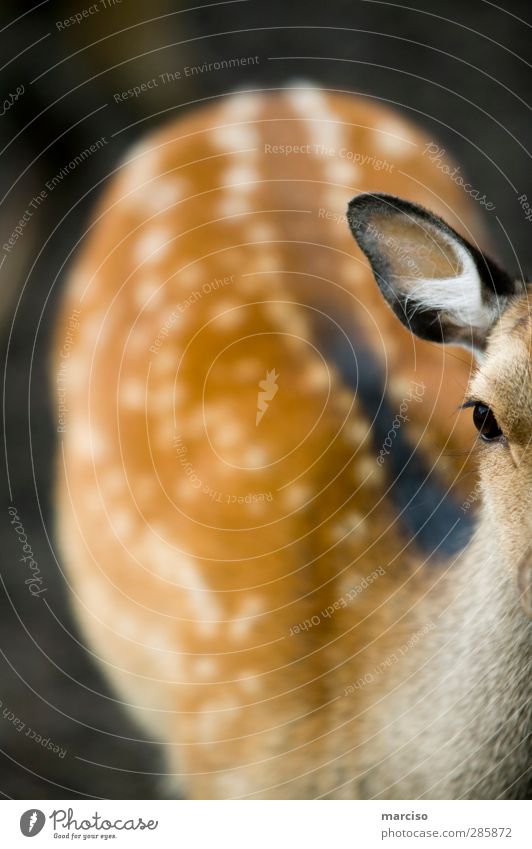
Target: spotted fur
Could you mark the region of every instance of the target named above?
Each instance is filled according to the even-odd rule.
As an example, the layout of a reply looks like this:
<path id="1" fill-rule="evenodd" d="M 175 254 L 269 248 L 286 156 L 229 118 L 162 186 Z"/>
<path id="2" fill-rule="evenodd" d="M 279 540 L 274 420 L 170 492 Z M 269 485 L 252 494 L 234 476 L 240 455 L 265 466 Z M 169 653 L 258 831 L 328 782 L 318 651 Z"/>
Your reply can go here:
<path id="1" fill-rule="evenodd" d="M 526 724 L 519 708 L 523 636 L 509 636 L 521 627 L 519 607 L 501 557 L 492 586 L 482 572 L 486 532 L 479 533 L 474 574 L 446 560 L 444 524 L 430 524 L 438 501 L 465 527 L 470 514 L 460 508 L 474 484 L 461 452 L 474 442 L 470 416 L 456 414 L 472 371 L 468 352 L 438 347 L 411 335 L 388 309 L 349 230 L 345 215 L 349 199 L 362 192 L 389 192 L 423 204 L 467 236 L 479 236 L 479 224 L 460 190 L 421 154 L 430 140 L 400 116 L 364 99 L 301 88 L 270 95 L 238 94 L 178 118 L 138 144 L 112 180 L 84 237 L 57 325 L 54 370 L 61 364 L 66 323 L 73 309 L 80 309 L 79 325 L 65 361 L 68 415 L 58 449 L 56 498 L 58 535 L 71 595 L 88 647 L 122 700 L 152 738 L 165 743 L 168 787 L 191 798 L 342 798 L 493 795 L 522 792 L 523 757 L 514 764 L 507 752 Z M 421 402 L 412 401 L 388 462 L 375 462 L 382 442 L 412 385 L 425 386 Z M 275 369 L 279 387 L 260 423 L 256 421 L 259 385 Z M 412 504 L 396 475 L 412 455 L 421 495 Z M 286 146 L 322 145 L 326 151 L 283 155 Z M 493 735 L 504 722 L 509 730 L 502 751 Z M 485 667 L 491 675 L 488 702 L 483 702 Z M 479 712 L 491 716 L 485 728 L 477 720 Z M 508 618 L 508 632 L 499 630 L 499 617 Z M 510 666 L 519 679 L 507 688 Z"/>

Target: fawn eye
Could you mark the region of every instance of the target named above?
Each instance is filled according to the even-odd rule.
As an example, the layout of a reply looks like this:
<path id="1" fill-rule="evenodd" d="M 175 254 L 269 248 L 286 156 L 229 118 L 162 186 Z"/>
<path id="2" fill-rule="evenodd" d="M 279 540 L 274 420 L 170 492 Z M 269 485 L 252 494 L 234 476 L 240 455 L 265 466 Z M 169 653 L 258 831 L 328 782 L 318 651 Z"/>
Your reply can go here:
<path id="1" fill-rule="evenodd" d="M 473 421 L 482 438 L 487 441 L 496 439 L 502 436 L 502 431 L 498 424 L 494 414 L 490 407 L 480 402 L 476 402 L 473 409 Z"/>

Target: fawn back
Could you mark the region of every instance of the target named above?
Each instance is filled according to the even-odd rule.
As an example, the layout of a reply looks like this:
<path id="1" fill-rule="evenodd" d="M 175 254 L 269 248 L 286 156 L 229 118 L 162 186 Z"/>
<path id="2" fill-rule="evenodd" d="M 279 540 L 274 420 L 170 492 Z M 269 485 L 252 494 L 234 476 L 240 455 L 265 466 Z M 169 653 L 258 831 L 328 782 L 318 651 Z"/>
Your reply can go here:
<path id="1" fill-rule="evenodd" d="M 447 492 L 464 464 L 458 450 L 470 445 L 473 429 L 469 420 L 452 416 L 463 397 L 471 366 L 468 354 L 415 339 L 396 319 L 376 288 L 366 261 L 350 235 L 345 214 L 348 201 L 360 192 L 388 192 L 413 200 L 444 216 L 460 233 L 476 226 L 466 193 L 424 153 L 434 142 L 391 110 L 362 98 L 301 88 L 271 94 L 238 94 L 180 117 L 138 144 L 105 192 L 72 273 L 56 335 L 56 374 L 61 393 L 57 487 L 58 533 L 76 610 L 85 636 L 113 686 L 151 735 L 167 743 L 168 772 L 178 791 L 189 797 L 358 795 L 352 780 L 375 697 L 360 687 L 354 700 L 348 689 L 426 622 L 417 605 L 434 578 L 434 561 L 461 545 L 448 534 L 473 483 L 456 484 L 454 495 Z M 396 477 L 408 465 L 420 497 Z"/>

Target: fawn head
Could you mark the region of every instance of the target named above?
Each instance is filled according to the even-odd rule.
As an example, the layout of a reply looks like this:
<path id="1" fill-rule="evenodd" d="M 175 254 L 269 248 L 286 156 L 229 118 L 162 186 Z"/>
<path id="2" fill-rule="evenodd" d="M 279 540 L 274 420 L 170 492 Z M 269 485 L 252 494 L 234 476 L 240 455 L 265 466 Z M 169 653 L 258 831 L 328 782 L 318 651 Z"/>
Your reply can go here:
<path id="1" fill-rule="evenodd" d="M 353 235 L 368 259 L 381 292 L 399 319 L 412 333 L 431 341 L 472 348 L 477 358 L 477 370 L 471 377 L 464 405 L 478 430 L 478 450 L 483 507 L 480 534 L 490 534 L 487 550 L 505 564 L 517 582 L 525 611 L 532 616 L 532 522 L 529 518 L 532 505 L 532 389 L 531 366 L 532 339 L 531 288 L 513 279 L 437 216 L 421 207 L 393 196 L 364 194 L 354 198 L 349 205 L 348 220 Z"/>

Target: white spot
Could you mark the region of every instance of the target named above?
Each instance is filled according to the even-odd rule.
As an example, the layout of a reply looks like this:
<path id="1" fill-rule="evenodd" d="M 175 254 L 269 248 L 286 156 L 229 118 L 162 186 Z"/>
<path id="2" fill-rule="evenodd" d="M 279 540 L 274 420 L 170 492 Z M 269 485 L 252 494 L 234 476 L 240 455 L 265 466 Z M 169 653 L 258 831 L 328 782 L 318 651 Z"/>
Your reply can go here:
<path id="1" fill-rule="evenodd" d="M 339 269 L 342 276 L 346 278 L 346 280 L 352 283 L 356 283 L 363 282 L 367 279 L 366 275 L 367 271 L 366 267 L 364 266 L 354 258 L 350 261 L 346 261 L 342 262 Z"/>
<path id="2" fill-rule="evenodd" d="M 216 427 L 216 435 L 215 437 L 217 445 L 225 447 L 231 447 L 240 444 L 244 436 L 244 432 L 241 426 L 236 422 L 225 422 Z"/>
<path id="3" fill-rule="evenodd" d="M 260 174 L 253 166 L 242 163 L 231 165 L 222 175 L 222 182 L 224 186 L 245 191 L 251 191 L 256 187 L 255 185 L 260 179 Z"/>
<path id="4" fill-rule="evenodd" d="M 89 317 L 82 325 L 82 335 L 84 339 L 92 341 L 96 339 L 101 342 L 104 334 L 105 322 L 110 323 L 109 313 L 106 317 L 99 314 Z"/>
<path id="5" fill-rule="evenodd" d="M 383 482 L 384 474 L 381 466 L 377 464 L 374 458 L 367 456 L 361 456 L 357 455 L 355 459 L 354 474 L 357 482 L 366 486 L 375 486 Z"/>
<path id="6" fill-rule="evenodd" d="M 200 706 L 194 717 L 196 730 L 200 739 L 204 742 L 214 742 L 217 738 L 219 734 L 220 726 L 218 715 L 204 706 Z"/>
<path id="7" fill-rule="evenodd" d="M 145 527 L 141 542 L 137 547 L 142 553 L 142 562 L 147 570 L 171 582 L 178 584 L 177 575 L 177 563 L 181 555 L 166 541 L 168 533 L 172 530 L 171 526 L 154 521 L 149 527 Z"/>
<path id="8" fill-rule="evenodd" d="M 201 657 L 193 662 L 193 668 L 196 676 L 203 679 L 213 679 L 218 669 L 218 663 L 211 657 Z"/>
<path id="9" fill-rule="evenodd" d="M 73 271 L 70 275 L 68 283 L 69 291 L 74 300 L 81 302 L 93 289 L 99 290 L 99 278 L 95 275 L 90 276 L 90 272 L 82 268 Z"/>
<path id="10" fill-rule="evenodd" d="M 152 263 L 160 260 L 168 251 L 170 246 L 171 234 L 166 228 L 160 227 L 152 227 L 142 234 L 136 243 L 134 251 L 135 253 L 135 260 L 139 263 Z"/>
<path id="11" fill-rule="evenodd" d="M 260 141 L 260 137 L 256 129 L 244 123 L 227 125 L 214 128 L 209 134 L 209 138 L 219 147 L 225 150 L 229 151 L 248 150 L 256 148 Z"/>
<path id="12" fill-rule="evenodd" d="M 216 740 L 220 738 L 220 729 L 234 721 L 240 709 L 240 703 L 232 699 L 229 696 L 225 695 L 205 702 L 195 714 L 195 724 L 196 728 L 199 732 L 199 736 L 204 742 L 208 742 Z"/>
<path id="13" fill-rule="evenodd" d="M 153 654 L 149 661 L 156 663 L 157 673 L 172 683 L 180 683 L 186 680 L 186 676 L 184 673 L 182 660 L 177 652 L 164 651 L 160 651 Z"/>
<path id="14" fill-rule="evenodd" d="M 181 269 L 177 274 L 177 281 L 185 288 L 193 287 L 203 279 L 203 274 L 201 268 L 198 264 L 193 264 Z"/>
<path id="15" fill-rule="evenodd" d="M 69 359 L 65 360 L 66 366 L 62 371 L 65 379 L 68 383 L 68 390 L 79 393 L 82 388 L 85 387 L 90 378 L 91 363 L 89 357 L 71 355 Z"/>
<path id="16" fill-rule="evenodd" d="M 136 639 L 140 636 L 141 632 L 138 619 L 134 615 L 115 611 L 113 618 L 112 627 L 115 632 L 119 635 L 132 640 Z"/>
<path id="17" fill-rule="evenodd" d="M 327 97 L 322 91 L 307 87 L 288 93 L 288 98 L 297 114 L 306 120 L 311 142 L 311 144 L 324 147 L 327 152 L 322 154 L 318 151 L 317 156 L 328 156 L 337 154 L 345 137 L 342 121 L 329 108 Z"/>
<path id="18" fill-rule="evenodd" d="M 276 330 L 304 339 L 307 339 L 309 335 L 309 325 L 295 306 L 289 302 L 279 301 L 272 301 L 264 304 L 263 308 L 268 317 L 272 322 Z"/>
<path id="19" fill-rule="evenodd" d="M 343 540 L 346 536 L 354 535 L 357 537 L 364 533 L 365 527 L 364 517 L 359 513 L 355 511 L 351 511 L 343 516 L 338 520 L 331 529 L 331 537 L 337 541 Z"/>
<path id="20" fill-rule="evenodd" d="M 129 152 L 124 162 L 123 171 L 124 178 L 126 182 L 126 191 L 130 191 L 138 188 L 155 176 L 159 162 L 159 155 L 156 149 L 152 149 L 147 142 L 143 141 L 132 148 Z"/>
<path id="21" fill-rule="evenodd" d="M 269 502 L 265 500 L 259 500 L 253 501 L 254 500 L 245 502 L 245 509 L 249 512 L 253 514 L 259 515 L 264 514 L 268 510 L 268 506 Z"/>
<path id="22" fill-rule="evenodd" d="M 248 121 L 256 118 L 261 110 L 261 99 L 259 95 L 246 93 L 236 93 L 226 100 L 223 111 L 225 116 L 230 120 L 235 120 Z"/>
<path id="23" fill-rule="evenodd" d="M 238 464 L 249 468 L 262 468 L 268 463 L 269 459 L 268 454 L 264 448 L 257 445 L 248 448 L 244 451 L 241 458 L 242 462 Z"/>
<path id="24" fill-rule="evenodd" d="M 371 591 L 372 584 L 377 581 L 382 573 L 373 574 L 370 582 L 361 583 L 370 576 L 368 573 L 352 568 L 341 576 L 338 588 L 339 595 L 344 596 L 348 605 L 357 603 L 358 599 L 362 597 L 368 590 Z"/>
<path id="25" fill-rule="evenodd" d="M 229 632 L 232 637 L 237 639 L 242 637 L 248 633 L 256 622 L 259 615 L 263 613 L 263 604 L 261 598 L 256 596 L 251 596 L 242 603 L 239 611 L 238 618 L 233 619 L 229 626 Z"/>
<path id="26" fill-rule="evenodd" d="M 387 389 L 389 394 L 393 399 L 398 401 L 410 396 L 412 389 L 411 384 L 406 377 L 394 376 L 389 379 Z"/>
<path id="27" fill-rule="evenodd" d="M 271 224 L 264 222 L 257 221 L 253 223 L 251 222 L 246 226 L 245 237 L 251 242 L 265 242 L 269 243 L 275 240 L 278 236 L 276 229 Z"/>
<path id="28" fill-rule="evenodd" d="M 333 159 L 327 163 L 325 171 L 327 179 L 332 183 L 338 183 L 353 186 L 360 180 L 360 174 L 359 169 L 347 160 L 341 159 Z"/>
<path id="29" fill-rule="evenodd" d="M 236 800 L 246 796 L 250 791 L 250 785 L 247 770 L 243 769 L 238 770 L 232 769 L 224 772 L 216 781 L 219 788 L 219 792 L 220 798 L 226 798 Z"/>
<path id="30" fill-rule="evenodd" d="M 136 359 L 140 359 L 144 362 L 148 353 L 149 348 L 153 341 L 153 335 L 149 327 L 144 326 L 137 324 L 134 330 L 128 338 L 126 344 L 127 348 L 127 352 L 125 356 L 129 361 Z"/>
<path id="31" fill-rule="evenodd" d="M 325 200 L 325 205 L 336 214 L 341 215 L 346 215 L 348 203 L 350 201 L 352 192 L 349 188 L 331 187 L 327 189 Z"/>
<path id="32" fill-rule="evenodd" d="M 248 213 L 252 208 L 244 197 L 228 194 L 218 202 L 217 209 L 217 213 L 221 218 L 239 216 Z"/>
<path id="33" fill-rule="evenodd" d="M 238 326 L 242 323 L 244 316 L 244 310 L 236 303 L 225 302 L 223 309 L 215 305 L 209 314 L 213 320 L 214 329 L 217 330 L 221 329 L 226 330 L 232 329 Z"/>
<path id="34" fill-rule="evenodd" d="M 358 529 L 363 526 L 363 515 L 356 511 L 349 511 L 343 519 L 344 524 L 348 527 L 353 530 Z"/>
<path id="35" fill-rule="evenodd" d="M 155 412 L 169 412 L 180 406 L 186 397 L 186 393 L 183 387 L 178 385 L 172 386 L 165 385 L 160 388 L 150 391 L 148 407 Z"/>
<path id="36" fill-rule="evenodd" d="M 162 299 L 163 291 L 162 282 L 156 278 L 146 278 L 140 280 L 135 284 L 134 295 L 136 304 L 141 310 L 146 309 L 152 309 L 157 306 L 159 306 Z"/>
<path id="37" fill-rule="evenodd" d="M 232 417 L 233 413 L 231 405 L 229 401 L 220 399 L 218 396 L 213 400 L 205 400 L 203 407 L 203 413 L 205 420 L 211 420 L 211 423 L 215 423 L 223 418 L 228 419 Z"/>
<path id="38" fill-rule="evenodd" d="M 72 426 L 72 437 L 74 449 L 78 455 L 91 459 L 95 461 L 103 459 L 108 453 L 108 445 L 102 433 L 98 429 L 86 422 L 81 423 L 79 422 Z"/>
<path id="39" fill-rule="evenodd" d="M 257 674 L 252 670 L 244 670 L 237 679 L 239 684 L 244 691 L 249 694 L 255 694 L 260 688 L 260 683 Z"/>
<path id="40" fill-rule="evenodd" d="M 82 586 L 83 590 L 81 594 L 82 598 L 87 602 L 87 606 L 91 613 L 94 613 L 101 618 L 108 613 L 110 607 L 113 600 L 113 594 L 109 590 L 108 584 L 105 580 L 101 580 L 101 574 L 95 578 L 92 572 L 90 579 L 84 578 Z M 113 604 L 113 613 L 115 612 Z"/>
<path id="41" fill-rule="evenodd" d="M 359 419 L 354 418 L 354 419 L 347 421 L 343 431 L 349 440 L 359 446 L 367 437 L 369 428 L 367 423 Z"/>
<path id="42" fill-rule="evenodd" d="M 174 374 L 178 363 L 178 358 L 173 350 L 169 349 L 163 350 L 159 349 L 159 352 L 154 357 L 152 364 L 157 371 L 162 372 L 167 376 Z M 164 340 L 167 342 L 168 338 Z"/>
<path id="43" fill-rule="evenodd" d="M 176 555 L 177 561 L 176 579 L 185 593 L 193 614 L 203 634 L 213 634 L 216 630 L 221 618 L 221 611 L 214 592 L 208 586 L 202 577 L 200 565 L 180 554 Z"/>
<path id="44" fill-rule="evenodd" d="M 190 433 L 198 439 L 202 439 L 203 437 L 206 425 L 206 416 L 209 410 L 217 410 L 213 405 L 205 405 L 205 410 L 201 407 L 196 405 L 196 406 L 190 408 L 186 418 L 183 419 L 182 425 L 188 433 Z"/>
<path id="45" fill-rule="evenodd" d="M 155 181 L 148 186 L 146 192 L 142 194 L 142 202 L 143 208 L 156 213 L 166 209 L 174 205 L 185 197 L 184 183 L 174 178 L 162 178 Z"/>
<path id="46" fill-rule="evenodd" d="M 416 146 L 407 125 L 395 118 L 387 118 L 379 123 L 373 130 L 374 134 L 373 140 L 380 152 L 391 155 L 405 156 L 413 150 Z"/>
<path id="47" fill-rule="evenodd" d="M 290 509 L 297 509 L 307 504 L 311 496 L 311 491 L 309 487 L 300 483 L 296 483 L 285 489 L 283 498 L 286 507 Z"/>
<path id="48" fill-rule="evenodd" d="M 91 512 L 101 510 L 103 506 L 103 499 L 98 489 L 94 488 L 95 489 L 85 489 L 83 496 L 86 505 Z"/>
<path id="49" fill-rule="evenodd" d="M 254 270 L 258 272 L 266 272 L 275 271 L 279 268 L 280 262 L 279 255 L 269 251 L 265 251 L 260 253 L 253 261 Z M 261 288 L 263 291 L 270 288 L 270 281 L 258 280 L 257 283 L 257 288 Z"/>
<path id="50" fill-rule="evenodd" d="M 135 409 L 140 409 L 144 408 L 146 399 L 146 389 L 145 384 L 138 380 L 131 378 L 121 381 L 119 389 L 119 396 L 121 404 L 126 408 Z"/>
<path id="51" fill-rule="evenodd" d="M 192 485 L 188 478 L 184 478 L 175 485 L 175 491 L 177 502 L 187 502 L 198 499 L 201 494 L 201 487 L 197 487 Z"/>
<path id="52" fill-rule="evenodd" d="M 111 525 L 114 532 L 118 537 L 123 538 L 130 536 L 134 527 L 134 522 L 131 514 L 125 511 L 118 511 L 115 513 L 111 514 L 110 519 Z"/>
<path id="53" fill-rule="evenodd" d="M 344 388 L 335 389 L 334 398 L 334 402 L 337 408 L 342 411 L 343 414 L 352 414 L 355 402 L 355 395 L 350 391 Z"/>
<path id="54" fill-rule="evenodd" d="M 315 389 L 329 389 L 332 381 L 332 375 L 327 366 L 321 362 L 314 362 L 304 370 L 303 376 L 305 385 Z"/>
<path id="55" fill-rule="evenodd" d="M 325 111 L 327 105 L 325 96 L 321 90 L 315 88 L 310 84 L 303 84 L 299 87 L 287 91 L 285 95 L 287 99 L 291 104 L 293 109 L 301 115 L 305 116 L 314 111 Z"/>
<path id="56" fill-rule="evenodd" d="M 314 145 L 323 146 L 327 151 L 336 152 L 340 148 L 342 143 L 344 130 L 342 121 L 331 112 L 326 112 L 323 116 L 318 119 L 313 121 L 309 119 L 309 123 L 312 128 L 312 138 Z"/>

